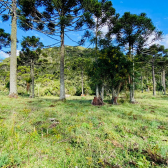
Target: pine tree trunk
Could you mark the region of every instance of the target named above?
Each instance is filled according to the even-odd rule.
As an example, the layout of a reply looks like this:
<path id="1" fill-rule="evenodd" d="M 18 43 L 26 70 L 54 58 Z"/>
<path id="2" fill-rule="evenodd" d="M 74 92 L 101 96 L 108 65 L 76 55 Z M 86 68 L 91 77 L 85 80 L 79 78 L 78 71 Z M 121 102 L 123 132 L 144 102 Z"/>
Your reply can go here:
<path id="1" fill-rule="evenodd" d="M 130 85 L 130 103 L 132 100 L 132 79 L 131 75 L 129 79 Z M 129 56 L 131 60 L 131 46 L 129 44 Z"/>
<path id="2" fill-rule="evenodd" d="M 26 90 L 29 95 L 30 86 L 30 83 L 26 82 L 27 87 Z"/>
<path id="3" fill-rule="evenodd" d="M 163 88 L 163 72 L 161 72 L 160 79 L 160 84 Z M 164 93 L 164 89 L 161 90 L 159 89 L 161 93 Z"/>
<path id="4" fill-rule="evenodd" d="M 98 99 L 99 95 L 99 88 L 97 83 L 96 88 L 96 96 Z"/>
<path id="5" fill-rule="evenodd" d="M 101 96 L 103 102 L 104 99 L 104 85 L 102 85 Z"/>
<path id="6" fill-rule="evenodd" d="M 98 49 L 97 44 L 98 32 L 98 19 L 97 17 L 96 28 L 96 58 L 97 56 L 97 47 Z"/>
<path id="7" fill-rule="evenodd" d="M 116 105 L 118 104 L 117 100 L 118 100 L 119 95 L 122 84 L 123 83 L 119 83 L 119 84 L 116 90 L 113 88 L 112 89 L 112 103 Z"/>
<path id="8" fill-rule="evenodd" d="M 34 98 L 34 62 L 35 61 L 31 60 L 31 73 L 32 87 L 32 98 Z"/>
<path id="9" fill-rule="evenodd" d="M 116 91 L 112 86 L 112 104 L 117 105 L 118 104 L 117 101 L 117 95 Z"/>
<path id="10" fill-rule="evenodd" d="M 141 84 L 142 94 L 143 92 L 143 78 L 141 73 Z"/>
<path id="11" fill-rule="evenodd" d="M 131 102 L 134 103 L 135 102 L 134 95 L 135 86 L 134 75 L 135 75 L 134 72 L 134 56 L 132 54 L 133 66 L 133 71 L 132 84 L 133 82 L 132 89 L 132 98 Z"/>
<path id="12" fill-rule="evenodd" d="M 133 73 L 131 78 L 130 87 L 130 102 L 133 103 L 135 102 L 134 97 L 134 57 L 132 55 L 132 46 L 129 46 L 129 50 L 130 58 L 132 58 L 133 62 Z"/>
<path id="13" fill-rule="evenodd" d="M 82 96 L 84 96 L 84 92 L 83 81 L 83 70 L 82 68 L 81 75 L 82 87 Z"/>
<path id="14" fill-rule="evenodd" d="M 11 36 L 11 48 L 10 65 L 10 91 L 9 95 L 12 97 L 15 97 L 13 96 L 17 95 L 17 61 L 16 50 L 17 34 L 17 26 L 16 9 L 16 0 L 12 0 L 12 9 L 13 13 L 11 14 L 13 14 L 12 19 Z"/>
<path id="15" fill-rule="evenodd" d="M 162 87 L 163 87 L 163 73 L 162 71 L 160 76 L 161 78 L 160 82 Z"/>
<path id="16" fill-rule="evenodd" d="M 149 92 L 148 80 L 148 74 L 147 77 L 147 92 Z"/>
<path id="17" fill-rule="evenodd" d="M 132 87 L 131 89 L 132 85 L 130 83 L 130 103 L 132 100 Z"/>
<path id="18" fill-rule="evenodd" d="M 153 57 L 152 64 L 152 73 L 153 87 L 153 94 L 155 97 L 156 93 L 155 81 L 155 77 L 154 66 L 154 59 Z"/>
<path id="19" fill-rule="evenodd" d="M 65 91 L 64 76 L 64 25 L 61 25 L 61 52 L 60 67 L 60 100 L 64 100 L 65 98 Z"/>
<path id="20" fill-rule="evenodd" d="M 38 98 L 39 96 L 39 85 L 38 87 Z"/>
<path id="21" fill-rule="evenodd" d="M 121 82 L 118 86 L 117 91 L 117 98 L 119 95 L 122 84 Z"/>
<path id="22" fill-rule="evenodd" d="M 97 61 L 97 50 L 98 46 L 97 48 L 97 43 L 98 29 L 98 19 L 97 17 L 96 30 L 96 48 L 95 46 L 96 52 L 96 63 Z M 99 95 L 99 88 L 97 83 L 96 85 L 96 96 L 98 99 Z"/>
<path id="23" fill-rule="evenodd" d="M 165 78 L 165 69 L 163 69 L 162 76 L 163 74 L 162 81 L 163 79 L 163 83 L 164 95 L 166 95 L 166 91 Z"/>

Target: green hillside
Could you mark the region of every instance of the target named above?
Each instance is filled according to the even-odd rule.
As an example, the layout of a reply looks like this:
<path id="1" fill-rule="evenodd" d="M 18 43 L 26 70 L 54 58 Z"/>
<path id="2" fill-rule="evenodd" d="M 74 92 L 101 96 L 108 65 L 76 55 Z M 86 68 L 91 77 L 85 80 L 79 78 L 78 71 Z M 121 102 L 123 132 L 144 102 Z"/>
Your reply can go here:
<path id="1" fill-rule="evenodd" d="M 45 48 L 42 52 L 46 54 L 47 57 L 45 59 L 48 61 L 40 65 L 36 65 L 35 68 L 35 95 L 37 96 L 41 96 L 50 95 L 59 96 L 59 90 L 60 84 L 59 80 L 60 72 L 60 48 L 58 47 L 54 47 L 52 48 Z M 91 49 L 86 49 L 82 47 L 78 47 L 66 46 L 65 55 L 65 78 L 66 94 L 73 95 L 81 95 L 81 71 L 79 63 L 80 53 L 85 52 L 86 54 L 86 50 L 90 50 Z M 30 67 L 25 65 L 18 64 L 18 94 L 22 95 L 26 94 L 30 94 L 30 88 L 27 92 L 26 90 L 27 90 L 28 81 L 30 81 Z M 9 86 L 8 81 L 9 83 L 9 58 L 5 58 L 0 64 L 1 75 L 0 80 L 0 89 L 1 91 L 5 90 L 7 91 L 6 85 L 7 87 Z M 90 86 L 90 82 L 87 75 L 86 76 L 86 72 L 84 72 L 84 90 L 85 94 L 92 94 L 92 91 Z M 91 62 L 93 58 L 88 58 L 85 54 L 83 57 L 87 59 L 87 60 Z M 41 56 L 38 62 L 43 61 Z M 85 66 L 87 65 L 82 65 Z"/>

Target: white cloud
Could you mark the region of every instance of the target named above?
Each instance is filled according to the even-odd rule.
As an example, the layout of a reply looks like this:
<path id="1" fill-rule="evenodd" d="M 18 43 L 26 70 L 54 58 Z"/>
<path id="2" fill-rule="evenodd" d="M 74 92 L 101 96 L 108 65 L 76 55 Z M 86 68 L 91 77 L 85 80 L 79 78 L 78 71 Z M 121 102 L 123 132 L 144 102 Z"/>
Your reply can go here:
<path id="1" fill-rule="evenodd" d="M 19 56 L 19 54 L 20 50 L 17 50 L 16 53 L 17 56 Z"/>
<path id="2" fill-rule="evenodd" d="M 0 51 L 0 58 L 3 59 L 8 58 L 10 55 L 2 51 Z M 17 56 L 19 56 L 19 54 L 20 50 L 17 50 L 16 53 Z"/>
<path id="3" fill-rule="evenodd" d="M 123 3 L 123 1 L 120 1 L 120 3 Z"/>
<path id="4" fill-rule="evenodd" d="M 168 17 L 167 17 L 163 19 L 168 19 Z"/>
<path id="5" fill-rule="evenodd" d="M 109 26 L 105 25 L 100 29 L 99 29 L 103 34 L 104 36 L 108 31 L 108 27 Z M 95 16 L 93 16 L 93 18 L 95 21 L 96 23 L 97 21 L 97 20 Z M 96 28 L 93 30 L 96 31 Z"/>
<path id="6" fill-rule="evenodd" d="M 104 34 L 106 34 L 108 31 L 108 26 L 106 25 L 102 27 L 101 30 L 103 33 Z"/>
<path id="7" fill-rule="evenodd" d="M 161 40 L 157 40 L 153 42 L 152 41 L 155 37 L 155 36 L 153 33 L 149 38 L 147 42 L 145 43 L 149 46 L 150 46 L 154 44 L 164 45 L 166 49 L 167 47 L 168 49 L 168 34 L 164 35 L 163 36 Z M 152 43 L 151 44 L 151 42 L 152 42 Z"/>
<path id="8" fill-rule="evenodd" d="M 156 35 L 152 34 L 147 41 L 145 45 L 148 46 L 150 46 L 154 44 L 158 44 L 158 41 L 156 41 L 152 42 L 155 37 L 155 36 Z"/>
<path id="9" fill-rule="evenodd" d="M 166 49 L 167 47 L 168 49 L 168 34 L 164 35 L 162 40 L 158 42 L 160 45 L 164 45 Z"/>
<path id="10" fill-rule="evenodd" d="M 8 56 L 10 55 L 2 51 L 0 51 L 0 57 L 3 59 L 10 57 Z"/>

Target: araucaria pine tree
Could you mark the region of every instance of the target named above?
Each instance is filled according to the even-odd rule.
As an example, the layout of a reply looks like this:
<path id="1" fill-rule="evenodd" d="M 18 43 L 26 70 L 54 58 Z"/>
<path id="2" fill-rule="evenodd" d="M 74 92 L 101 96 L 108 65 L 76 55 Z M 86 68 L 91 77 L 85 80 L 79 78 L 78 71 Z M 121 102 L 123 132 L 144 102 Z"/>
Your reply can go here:
<path id="1" fill-rule="evenodd" d="M 24 37 L 21 43 L 22 47 L 22 49 L 19 56 L 19 60 L 21 63 L 21 64 L 30 66 L 31 78 L 32 88 L 32 92 L 30 93 L 32 93 L 31 97 L 34 98 L 34 68 L 35 64 L 38 64 L 38 60 L 41 53 L 41 49 L 43 46 L 43 45 L 40 41 L 40 39 L 35 37 L 35 36 L 30 37 L 28 36 L 29 37 Z"/>
<path id="2" fill-rule="evenodd" d="M 22 4 L 22 20 L 21 24 L 25 26 L 25 29 L 29 29 L 29 27 L 33 26 L 39 31 L 44 33 L 57 41 L 57 44 L 60 44 L 60 56 L 61 54 L 60 61 L 60 100 L 64 100 L 65 98 L 65 94 L 64 73 L 64 63 L 65 49 L 64 45 L 65 43 L 64 38 L 65 40 L 65 34 L 68 38 L 67 32 L 75 31 L 83 26 L 86 21 L 90 19 L 90 15 L 88 12 L 84 13 L 85 11 L 83 7 L 88 3 L 85 4 L 85 1 L 75 0 L 63 0 L 65 1 L 57 0 L 37 0 L 32 2 L 26 3 L 26 1 L 22 0 L 20 4 L 21 6 Z M 43 7 L 44 11 L 43 12 L 41 8 L 38 10 L 37 6 L 39 7 Z M 31 13 L 28 9 L 30 5 L 32 9 Z"/>

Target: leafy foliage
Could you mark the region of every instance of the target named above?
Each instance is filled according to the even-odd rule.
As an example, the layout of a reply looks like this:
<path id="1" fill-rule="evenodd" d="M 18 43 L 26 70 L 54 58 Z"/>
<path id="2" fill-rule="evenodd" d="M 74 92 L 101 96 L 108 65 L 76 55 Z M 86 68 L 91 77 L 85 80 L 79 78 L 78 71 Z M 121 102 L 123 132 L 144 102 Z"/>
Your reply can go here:
<path id="1" fill-rule="evenodd" d="M 5 33 L 4 29 L 0 29 L 0 50 L 4 47 L 6 47 L 10 45 L 11 37 L 10 39 L 10 34 L 9 33 Z"/>

